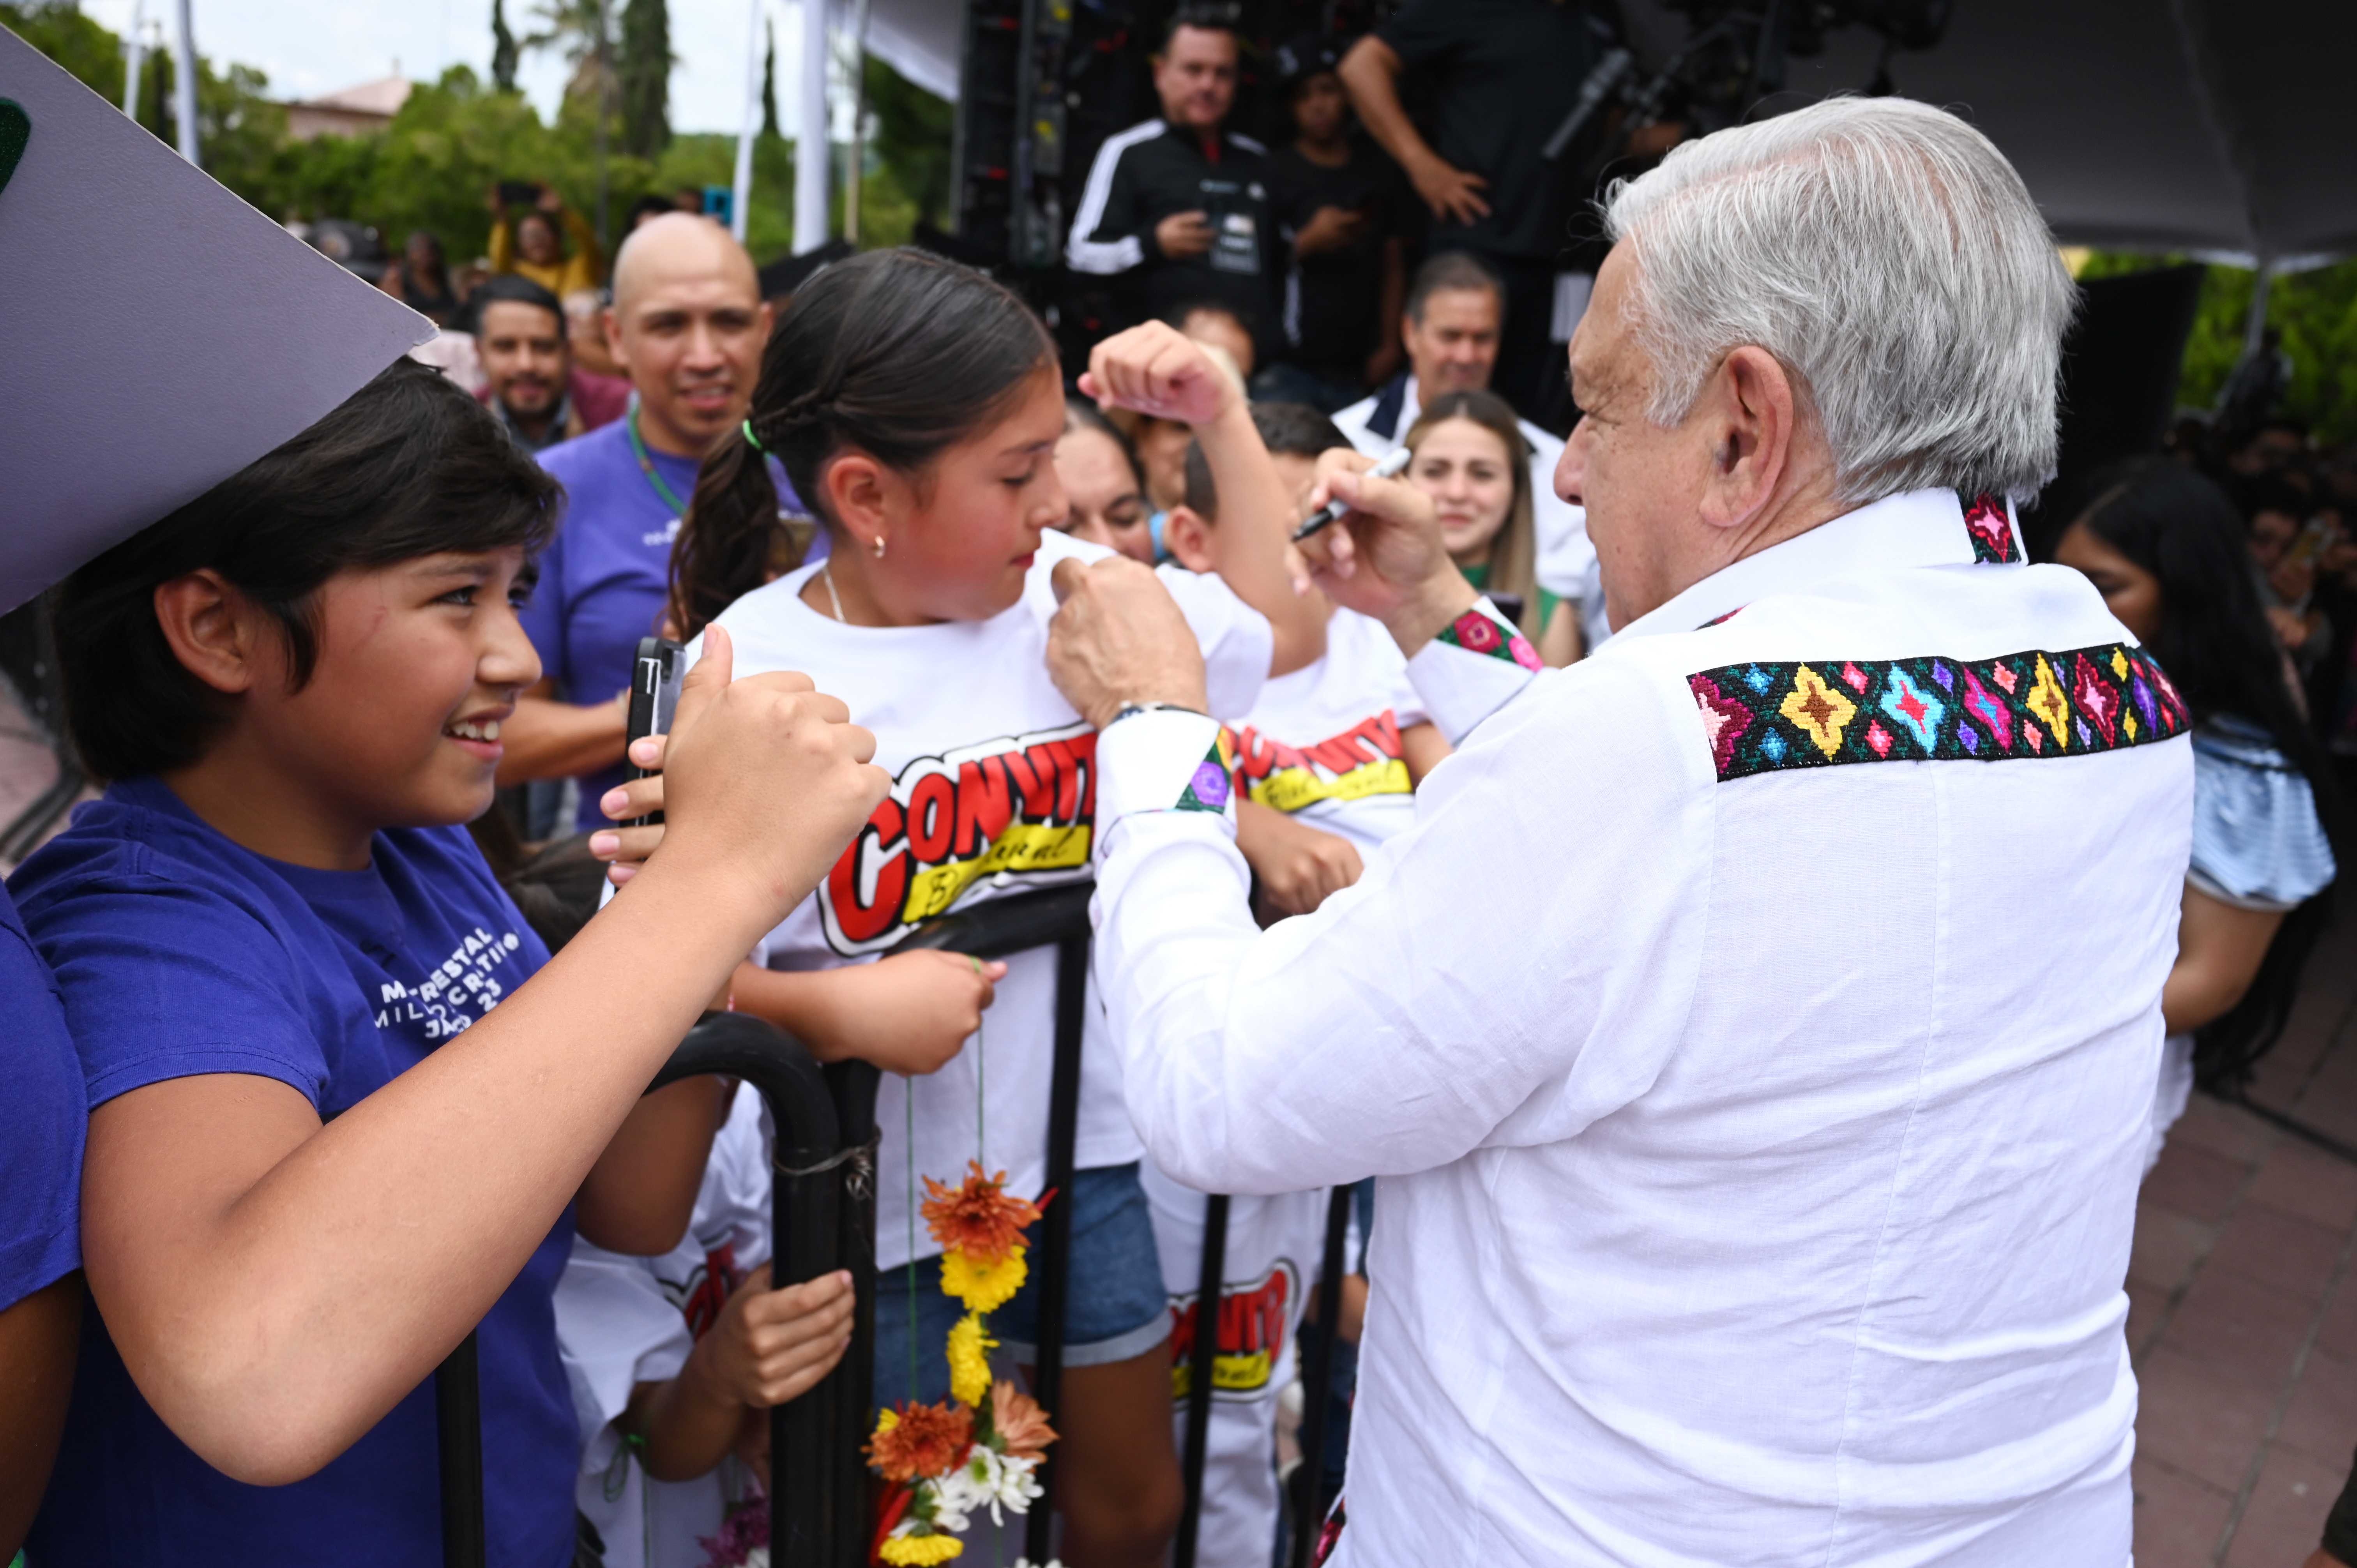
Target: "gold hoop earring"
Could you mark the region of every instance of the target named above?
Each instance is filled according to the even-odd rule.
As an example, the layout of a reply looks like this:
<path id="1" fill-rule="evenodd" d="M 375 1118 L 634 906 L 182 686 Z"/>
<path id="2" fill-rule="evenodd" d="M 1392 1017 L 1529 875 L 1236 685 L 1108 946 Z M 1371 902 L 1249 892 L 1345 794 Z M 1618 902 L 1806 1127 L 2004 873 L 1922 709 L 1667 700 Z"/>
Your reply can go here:
<path id="1" fill-rule="evenodd" d="M 874 540 L 873 552 L 875 558 L 880 560 L 884 558 L 886 553 L 887 542 L 884 536 L 879 535 Z"/>

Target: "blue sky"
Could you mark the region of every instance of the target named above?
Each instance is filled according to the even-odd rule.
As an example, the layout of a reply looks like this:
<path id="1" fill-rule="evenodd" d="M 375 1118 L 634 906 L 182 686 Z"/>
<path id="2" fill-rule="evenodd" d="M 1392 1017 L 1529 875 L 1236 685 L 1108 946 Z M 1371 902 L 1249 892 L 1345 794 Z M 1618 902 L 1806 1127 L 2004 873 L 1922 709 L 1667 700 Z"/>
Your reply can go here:
<path id="1" fill-rule="evenodd" d="M 192 0 L 197 46 L 209 58 L 253 65 L 268 73 L 274 97 L 310 97 L 392 74 L 397 59 L 403 75 L 430 81 L 447 66 L 465 63 L 489 74 L 490 0 Z M 743 100 L 744 48 L 752 0 L 669 0 L 673 48 L 678 59 L 671 83 L 672 119 L 677 131 L 736 131 Z M 780 111 L 790 123 L 794 113 L 796 7 L 783 0 L 768 0 L 779 33 Z M 554 109 L 567 73 L 560 58 L 527 55 L 519 82 L 544 113 Z M 83 11 L 119 33 L 129 24 L 136 0 L 83 0 Z M 509 25 L 521 36 L 532 27 L 532 0 L 509 0 Z M 146 16 L 162 17 L 168 36 L 178 0 L 145 0 Z"/>

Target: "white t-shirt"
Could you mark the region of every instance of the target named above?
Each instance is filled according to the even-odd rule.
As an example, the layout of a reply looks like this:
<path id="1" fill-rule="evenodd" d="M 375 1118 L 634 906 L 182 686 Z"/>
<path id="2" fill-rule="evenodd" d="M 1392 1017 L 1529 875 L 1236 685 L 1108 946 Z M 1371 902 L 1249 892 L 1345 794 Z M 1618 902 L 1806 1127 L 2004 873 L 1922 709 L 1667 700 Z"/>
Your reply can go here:
<path id="1" fill-rule="evenodd" d="M 687 1232 L 677 1248 L 657 1259 L 609 1252 L 577 1238 L 554 1297 L 556 1333 L 585 1444 L 576 1502 L 604 1539 L 606 1568 L 702 1568 L 709 1553 L 696 1542 L 719 1531 L 727 1504 L 743 1491 L 742 1477 L 732 1458 L 691 1482 L 651 1482 L 625 1447 L 617 1423 L 637 1384 L 676 1377 L 697 1338 L 713 1326 L 728 1295 L 770 1256 L 770 1178 L 759 1095 L 741 1088 L 710 1156 Z"/>
<path id="2" fill-rule="evenodd" d="M 1428 720 L 1392 635 L 1378 620 L 1339 607 L 1328 623 L 1326 654 L 1311 666 L 1265 682 L 1259 701 L 1240 718 L 1228 718 L 1237 736 L 1237 759 L 1246 798 L 1294 815 L 1307 825 L 1348 838 L 1367 853 L 1414 822 L 1414 789 L 1401 749 L 1400 731 Z"/>
<path id="3" fill-rule="evenodd" d="M 1212 1395 L 1206 1443 L 1197 1568 L 1265 1568 L 1272 1555 L 1279 1508 L 1275 1444 L 1277 1396 L 1296 1377 L 1296 1334 L 1320 1269 L 1328 1195 L 1321 1189 L 1268 1197 L 1235 1196 L 1230 1201 Z M 1206 1197 L 1157 1171 L 1149 1160 L 1142 1171 L 1172 1311 L 1174 1435 L 1183 1453 Z"/>
<path id="4" fill-rule="evenodd" d="M 1045 534 L 1018 603 L 989 620 L 881 628 L 845 626 L 802 602 L 800 590 L 817 567 L 804 567 L 744 596 L 717 618 L 732 636 L 737 675 L 788 669 L 806 673 L 877 736 L 877 761 L 897 783 L 822 887 L 768 937 L 766 962 L 773 969 L 808 972 L 863 961 L 892 946 L 920 920 L 986 897 L 1089 878 L 1095 804 L 1095 733 L 1050 682 L 1045 662 L 1048 625 L 1057 607 L 1049 575 L 1062 557 L 1095 562 L 1112 553 L 1051 531 Z M 879 1096 L 878 1267 L 889 1269 L 939 1251 L 909 1208 L 925 1176 L 954 1183 L 971 1158 L 1007 1173 L 1009 1191 L 1033 1197 L 1043 1188 L 1057 967 L 1052 950 L 1013 956 L 979 1033 L 942 1070 L 914 1082 L 914 1183 L 905 1133 L 909 1080 L 887 1073 Z M 1209 698 L 1217 712 L 1247 712 L 1266 677 L 1274 642 L 1269 624 L 1213 578 L 1169 584 L 1204 651 Z M 1088 1008 L 1076 1156 L 1082 1169 L 1127 1164 L 1143 1155 L 1125 1109 L 1117 1058 L 1093 999 Z"/>

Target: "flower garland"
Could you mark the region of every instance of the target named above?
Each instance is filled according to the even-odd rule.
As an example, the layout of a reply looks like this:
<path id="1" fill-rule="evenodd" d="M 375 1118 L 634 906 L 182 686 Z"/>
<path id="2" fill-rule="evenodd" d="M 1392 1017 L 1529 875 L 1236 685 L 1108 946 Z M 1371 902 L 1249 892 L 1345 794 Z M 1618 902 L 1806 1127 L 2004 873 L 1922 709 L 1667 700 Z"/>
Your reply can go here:
<path id="1" fill-rule="evenodd" d="M 990 1373 L 987 1353 L 998 1344 L 988 1336 L 985 1316 L 1012 1299 L 1028 1276 L 1022 1231 L 1041 1217 L 1039 1206 L 1004 1191 L 1005 1172 L 986 1176 L 977 1160 L 962 1186 L 953 1189 L 927 1176 L 921 1213 L 934 1240 L 942 1245 L 942 1288 L 968 1309 L 947 1337 L 952 1397 L 938 1406 L 909 1402 L 882 1411 L 866 1453 L 871 1466 L 889 1483 L 872 1551 L 873 1561 L 892 1565 L 938 1565 L 960 1555 L 971 1516 L 986 1509 L 996 1525 L 1009 1512 L 1021 1516 L 1043 1492 L 1034 1475 L 1055 1434 L 1037 1402 Z"/>

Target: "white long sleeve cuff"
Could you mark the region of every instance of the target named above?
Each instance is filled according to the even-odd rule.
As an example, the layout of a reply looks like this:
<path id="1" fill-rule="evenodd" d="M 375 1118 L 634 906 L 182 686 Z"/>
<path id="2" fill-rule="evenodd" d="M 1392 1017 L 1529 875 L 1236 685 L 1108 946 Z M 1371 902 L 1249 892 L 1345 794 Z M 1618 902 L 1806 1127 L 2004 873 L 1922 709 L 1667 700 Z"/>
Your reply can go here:
<path id="1" fill-rule="evenodd" d="M 1532 645 L 1486 596 L 1406 661 L 1407 673 L 1434 721 L 1452 746 L 1458 746 L 1477 725 L 1517 695 L 1544 667 Z"/>

